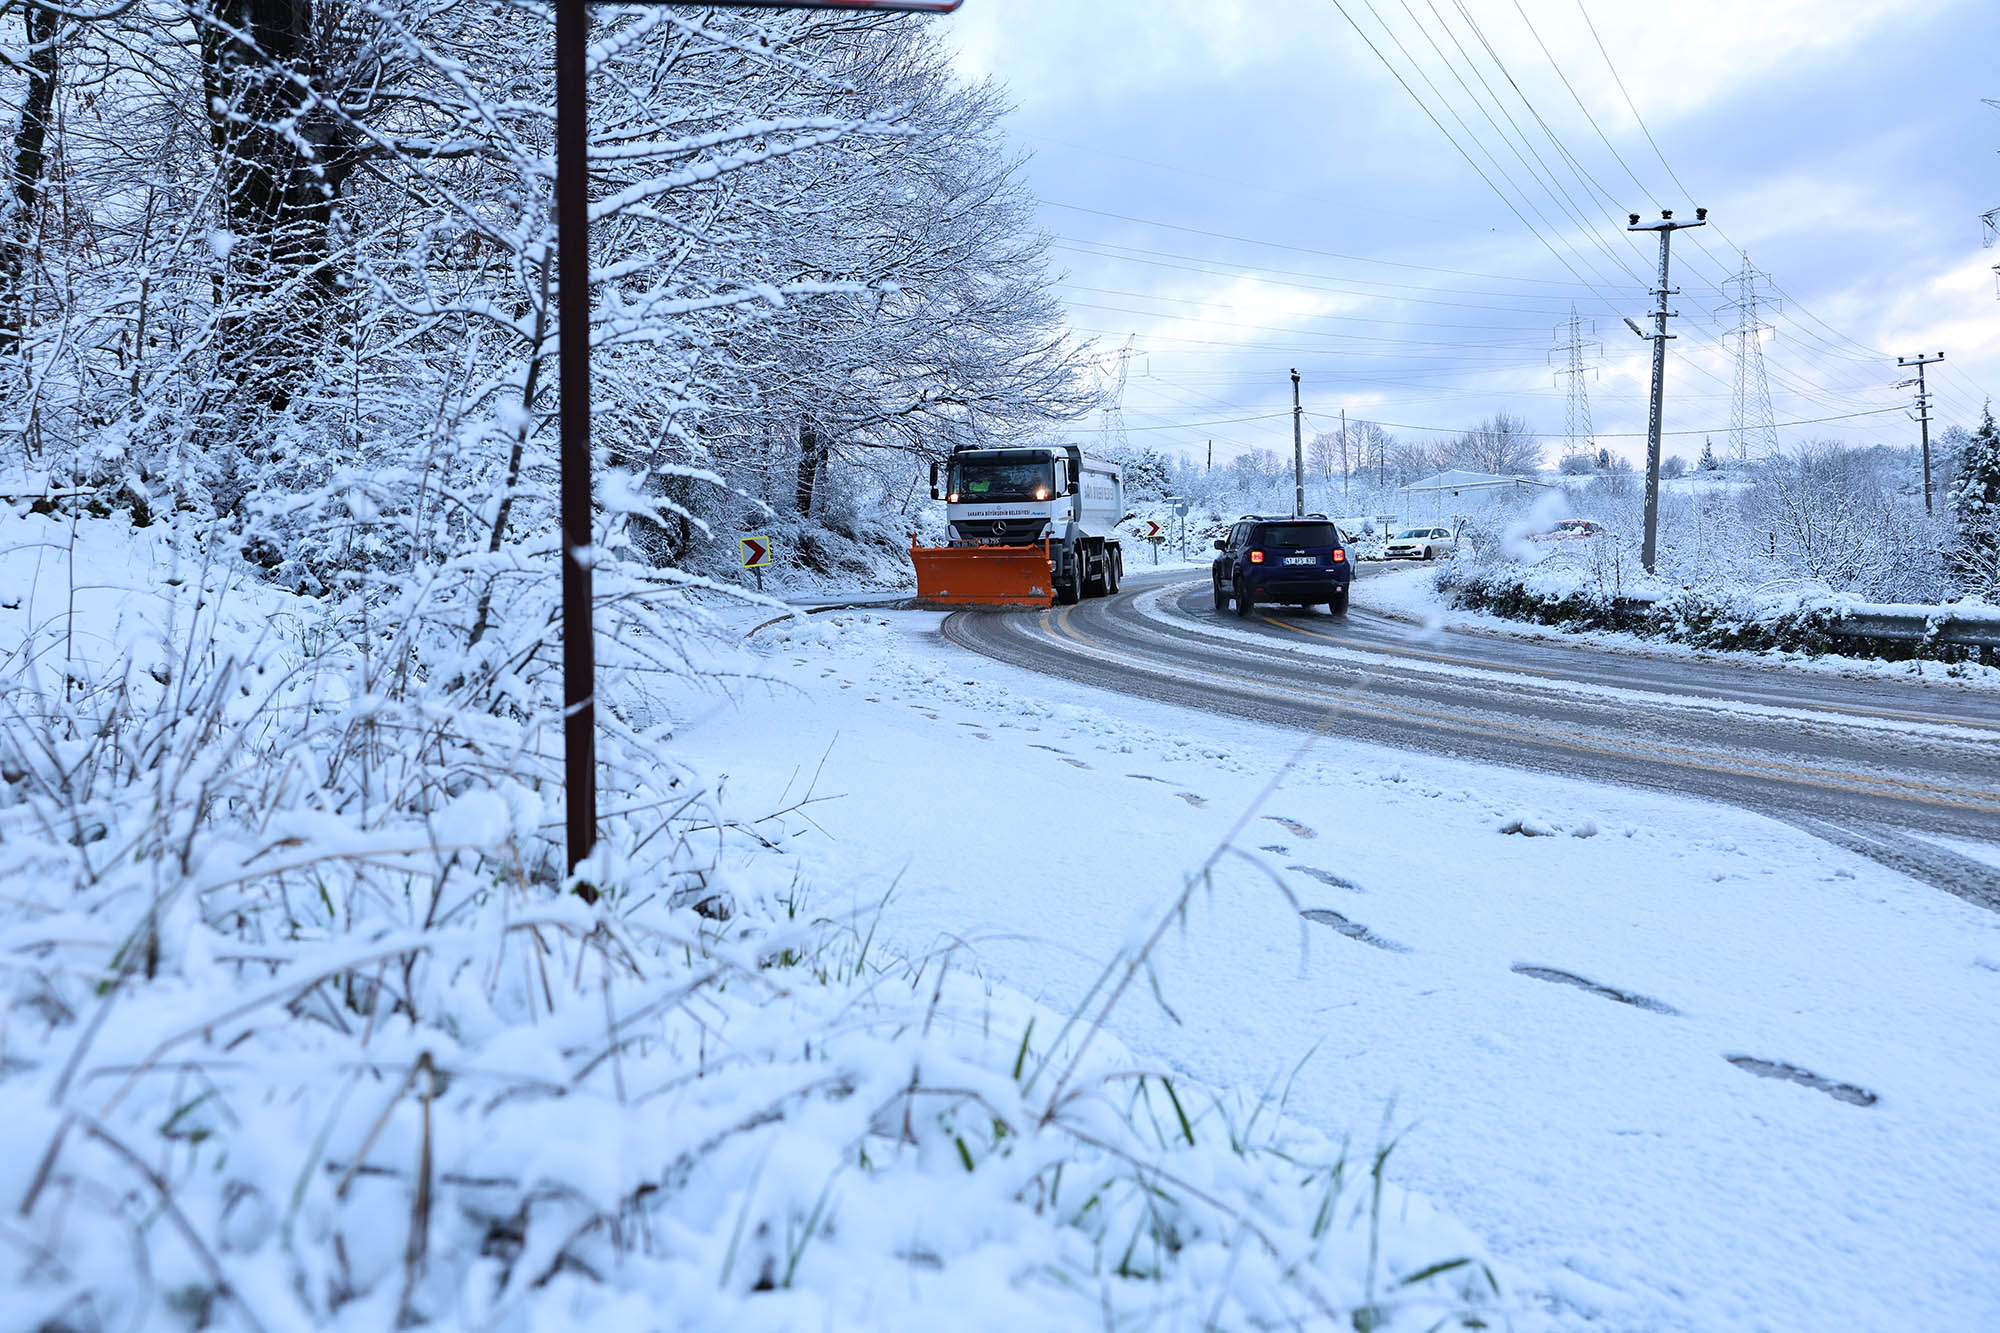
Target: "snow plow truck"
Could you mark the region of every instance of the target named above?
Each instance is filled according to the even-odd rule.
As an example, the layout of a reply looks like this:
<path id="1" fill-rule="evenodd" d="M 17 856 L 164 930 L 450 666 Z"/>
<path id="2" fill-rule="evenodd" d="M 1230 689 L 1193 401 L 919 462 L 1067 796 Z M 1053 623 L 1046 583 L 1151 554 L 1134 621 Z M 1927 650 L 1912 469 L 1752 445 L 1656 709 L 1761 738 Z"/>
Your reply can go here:
<path id="1" fill-rule="evenodd" d="M 1047 606 L 1115 593 L 1122 578 L 1122 553 L 1115 526 L 1124 515 L 1123 471 L 1114 464 L 1087 459 L 1079 447 L 1062 445 L 1012 448 L 959 447 L 931 469 L 931 497 L 945 500 L 948 542 L 942 547 L 911 546 L 920 601 L 951 606 Z"/>

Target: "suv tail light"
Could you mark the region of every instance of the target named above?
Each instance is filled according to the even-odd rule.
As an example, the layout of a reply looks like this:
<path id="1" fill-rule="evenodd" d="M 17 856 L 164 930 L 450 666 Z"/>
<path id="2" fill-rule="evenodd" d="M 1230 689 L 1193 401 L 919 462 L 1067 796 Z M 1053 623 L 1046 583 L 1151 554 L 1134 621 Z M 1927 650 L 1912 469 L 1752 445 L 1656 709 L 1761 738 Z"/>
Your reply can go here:
<path id="1" fill-rule="evenodd" d="M 1249 552 L 1249 561 L 1253 564 L 1264 564 L 1265 552 L 1261 550 L 1253 550 Z"/>
<path id="2" fill-rule="evenodd" d="M 1345 562 L 1346 556 L 1344 549 L 1337 548 L 1332 551 L 1331 558 L 1332 562 L 1337 563 Z"/>

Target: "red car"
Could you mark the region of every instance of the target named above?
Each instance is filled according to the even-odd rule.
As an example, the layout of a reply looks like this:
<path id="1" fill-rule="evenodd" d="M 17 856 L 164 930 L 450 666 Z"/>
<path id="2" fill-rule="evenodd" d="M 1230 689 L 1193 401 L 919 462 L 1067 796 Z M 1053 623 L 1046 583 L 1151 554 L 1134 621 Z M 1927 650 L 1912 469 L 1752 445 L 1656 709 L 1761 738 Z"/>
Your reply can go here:
<path id="1" fill-rule="evenodd" d="M 1551 528 L 1542 532 L 1530 534 L 1528 539 L 1539 542 L 1590 539 L 1606 535 L 1609 531 L 1602 523 L 1587 519 L 1566 519 L 1560 521 Z"/>

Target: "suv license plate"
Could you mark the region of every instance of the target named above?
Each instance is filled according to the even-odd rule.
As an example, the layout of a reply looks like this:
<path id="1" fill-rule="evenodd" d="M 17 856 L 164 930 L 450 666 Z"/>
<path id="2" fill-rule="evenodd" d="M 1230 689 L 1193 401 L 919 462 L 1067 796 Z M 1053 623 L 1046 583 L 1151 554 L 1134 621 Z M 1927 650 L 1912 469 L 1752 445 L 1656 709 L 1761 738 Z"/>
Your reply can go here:
<path id="1" fill-rule="evenodd" d="M 1312 565 L 1317 563 L 1317 558 L 1312 556 L 1304 556 L 1300 557 L 1284 557 L 1284 564 L 1289 565 Z"/>

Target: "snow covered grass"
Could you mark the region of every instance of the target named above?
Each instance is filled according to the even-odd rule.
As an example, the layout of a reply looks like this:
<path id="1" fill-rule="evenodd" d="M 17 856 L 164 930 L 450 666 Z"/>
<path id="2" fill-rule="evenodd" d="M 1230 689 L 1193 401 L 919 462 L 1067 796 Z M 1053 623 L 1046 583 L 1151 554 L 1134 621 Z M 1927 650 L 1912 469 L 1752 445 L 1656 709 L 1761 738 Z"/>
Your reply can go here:
<path id="1" fill-rule="evenodd" d="M 166 529 L 0 514 L 0 691 L 0 954 L 9 998 L 0 1039 L 0 1103 L 13 1147 L 0 1162 L 0 1292 L 24 1328 L 734 1327 L 1471 1327 L 1499 1304 L 1498 1283 L 1473 1237 L 1386 1178 L 1389 1142 L 1363 1154 L 1288 1117 L 1284 1089 L 1249 1094 L 1146 1068 L 1109 1034 L 1112 1010 L 1156 998 L 1150 961 L 1214 866 L 1194 868 L 1104 963 L 1086 1001 L 1066 1016 L 980 977 L 954 947 L 898 953 L 876 937 L 886 898 L 846 910 L 794 833 L 824 794 L 810 779 L 753 808 L 669 755 L 671 726 L 649 722 L 643 668 L 700 648 L 671 609 L 646 618 L 653 658 L 612 647 L 604 747 L 607 845 L 587 869 L 592 894 L 567 891 L 554 838 L 561 825 L 542 606 L 508 601 L 483 652 L 452 648 L 448 609 L 470 610 L 462 589 L 333 606 L 283 594 L 246 575 L 231 551 Z"/>

